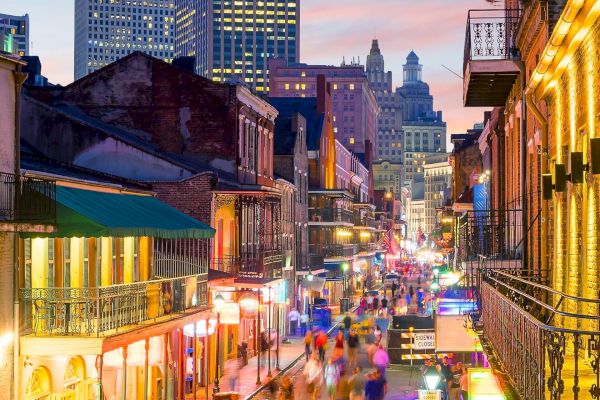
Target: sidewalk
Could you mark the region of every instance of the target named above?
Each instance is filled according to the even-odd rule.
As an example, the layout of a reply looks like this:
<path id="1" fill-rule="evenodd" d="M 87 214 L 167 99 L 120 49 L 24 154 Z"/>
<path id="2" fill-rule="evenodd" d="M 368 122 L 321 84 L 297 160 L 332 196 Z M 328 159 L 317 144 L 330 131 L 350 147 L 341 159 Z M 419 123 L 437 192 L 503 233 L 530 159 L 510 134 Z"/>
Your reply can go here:
<path id="1" fill-rule="evenodd" d="M 244 366 L 239 372 L 239 377 L 235 391 L 239 393 L 239 400 L 244 399 L 265 385 L 271 380 L 277 377 L 279 373 L 276 369 L 276 353 L 275 348 L 271 348 L 271 368 L 272 378 L 267 378 L 268 368 L 267 359 L 268 361 L 267 352 L 262 358 L 260 364 L 260 378 L 261 384 L 257 384 L 257 357 L 253 357 L 248 360 L 248 365 Z M 303 338 L 299 337 L 292 337 L 289 344 L 281 343 L 279 353 L 280 367 L 282 371 L 304 354 L 304 347 Z M 231 390 L 229 377 L 225 374 L 219 379 L 220 392 L 227 392 Z M 207 400 L 205 396 L 205 388 L 203 387 L 198 389 L 195 399 L 200 400 Z M 213 399 L 213 384 L 211 383 L 208 389 L 209 399 Z M 193 394 L 187 394 L 185 400 L 194 399 Z M 236 362 L 236 360 L 230 360 L 227 362 Z"/>

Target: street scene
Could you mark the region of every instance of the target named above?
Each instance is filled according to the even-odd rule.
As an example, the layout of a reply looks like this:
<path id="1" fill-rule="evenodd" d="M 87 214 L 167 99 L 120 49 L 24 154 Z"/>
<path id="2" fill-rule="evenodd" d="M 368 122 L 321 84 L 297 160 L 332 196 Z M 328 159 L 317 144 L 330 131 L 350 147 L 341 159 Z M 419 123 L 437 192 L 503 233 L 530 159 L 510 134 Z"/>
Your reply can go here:
<path id="1" fill-rule="evenodd" d="M 599 0 L 4 0 L 0 4 L 0 400 L 600 400 L 600 180 L 600 22 Z"/>

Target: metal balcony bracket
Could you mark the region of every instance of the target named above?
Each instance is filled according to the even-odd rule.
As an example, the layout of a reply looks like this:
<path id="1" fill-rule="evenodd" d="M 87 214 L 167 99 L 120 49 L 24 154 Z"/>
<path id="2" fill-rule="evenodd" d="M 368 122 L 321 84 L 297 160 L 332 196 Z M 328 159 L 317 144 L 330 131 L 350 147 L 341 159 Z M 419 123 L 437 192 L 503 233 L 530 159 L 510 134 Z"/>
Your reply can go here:
<path id="1" fill-rule="evenodd" d="M 592 336 L 588 341 L 588 357 L 590 361 L 591 366 L 596 376 L 596 383 L 591 385 L 589 391 L 592 399 L 600 399 L 600 340 L 598 336 Z"/>
<path id="2" fill-rule="evenodd" d="M 546 322 L 546 325 L 550 325 L 550 324 L 554 317 L 555 313 L 554 311 L 551 311 L 549 316 Z M 556 305 L 554 308 L 558 310 L 562 303 L 565 297 L 561 296 Z"/>

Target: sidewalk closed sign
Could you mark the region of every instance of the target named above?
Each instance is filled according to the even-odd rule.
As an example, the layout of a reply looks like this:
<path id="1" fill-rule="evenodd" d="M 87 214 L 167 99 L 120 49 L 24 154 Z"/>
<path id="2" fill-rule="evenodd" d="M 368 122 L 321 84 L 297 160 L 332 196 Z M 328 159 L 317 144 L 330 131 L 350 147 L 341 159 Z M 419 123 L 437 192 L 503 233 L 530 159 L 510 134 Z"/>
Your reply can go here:
<path id="1" fill-rule="evenodd" d="M 441 400 L 441 391 L 439 390 L 418 390 L 418 400 Z"/>
<path id="2" fill-rule="evenodd" d="M 427 332 L 425 333 L 413 333 L 413 349 L 417 350 L 434 349 L 435 347 L 435 332 Z"/>

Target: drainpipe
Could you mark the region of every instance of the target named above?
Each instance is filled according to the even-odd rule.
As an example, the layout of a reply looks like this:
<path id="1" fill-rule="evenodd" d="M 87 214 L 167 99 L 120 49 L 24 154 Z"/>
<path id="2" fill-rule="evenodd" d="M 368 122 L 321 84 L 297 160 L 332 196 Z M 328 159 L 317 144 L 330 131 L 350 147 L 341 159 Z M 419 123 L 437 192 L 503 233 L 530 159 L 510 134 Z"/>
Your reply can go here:
<path id="1" fill-rule="evenodd" d="M 541 133 L 541 175 L 547 174 L 549 170 L 548 159 L 548 126 L 547 119 L 542 114 L 534 102 L 532 91 L 528 89 L 526 92 L 527 105 L 540 125 Z M 545 239 L 547 237 L 548 229 L 548 202 L 542 199 L 541 204 L 541 231 L 540 233 L 542 240 L 540 241 L 541 245 L 541 275 L 544 280 L 548 279 L 547 268 L 547 243 Z M 545 284 L 549 284 L 549 282 L 545 282 Z M 540 181 L 540 188 L 542 184 Z"/>
<path id="2" fill-rule="evenodd" d="M 20 368 L 19 359 L 20 349 L 19 345 L 20 337 L 20 319 L 19 296 L 19 279 L 18 258 L 19 242 L 17 233 L 15 231 L 13 238 L 13 339 L 13 399 L 18 400 L 20 391 Z M 14 157 L 15 185 L 20 184 L 20 97 L 21 87 L 27 78 L 27 73 L 22 72 L 22 65 L 17 65 L 16 69 L 13 73 L 15 82 L 15 117 L 14 128 L 15 132 L 14 139 Z"/>

